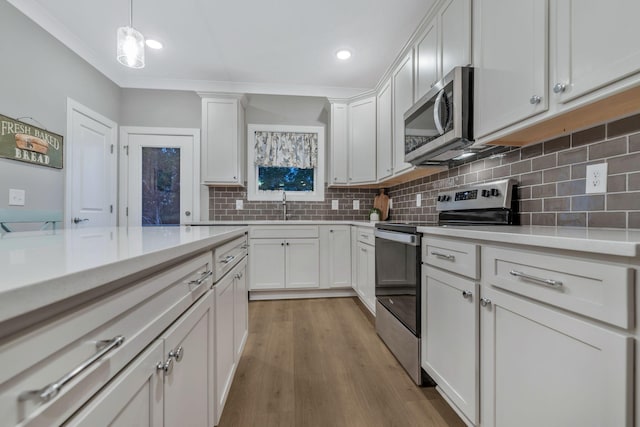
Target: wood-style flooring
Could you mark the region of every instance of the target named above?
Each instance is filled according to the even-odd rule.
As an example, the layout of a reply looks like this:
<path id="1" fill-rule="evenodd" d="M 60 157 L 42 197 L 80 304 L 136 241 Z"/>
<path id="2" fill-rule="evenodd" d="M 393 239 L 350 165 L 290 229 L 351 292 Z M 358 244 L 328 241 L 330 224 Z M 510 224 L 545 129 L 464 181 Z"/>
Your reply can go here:
<path id="1" fill-rule="evenodd" d="M 248 340 L 218 427 L 243 426 L 313 427 L 352 426 L 464 426 L 462 422 L 434 388 L 420 388 L 415 385 L 377 335 L 371 317 L 354 297 L 325 299 L 269 301 L 251 302 L 249 307 L 250 319 Z"/>

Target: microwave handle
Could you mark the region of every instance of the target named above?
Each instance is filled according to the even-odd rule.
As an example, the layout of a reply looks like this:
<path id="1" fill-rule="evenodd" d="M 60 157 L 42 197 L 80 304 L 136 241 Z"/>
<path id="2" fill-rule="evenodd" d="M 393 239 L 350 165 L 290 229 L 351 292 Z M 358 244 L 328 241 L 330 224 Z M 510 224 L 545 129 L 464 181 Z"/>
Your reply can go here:
<path id="1" fill-rule="evenodd" d="M 437 129 L 439 133 L 439 135 L 443 135 L 445 133 L 445 129 L 444 129 L 440 119 L 440 112 L 442 99 L 445 95 L 445 91 L 443 88 L 438 94 L 435 101 L 434 106 L 434 122 Z"/>

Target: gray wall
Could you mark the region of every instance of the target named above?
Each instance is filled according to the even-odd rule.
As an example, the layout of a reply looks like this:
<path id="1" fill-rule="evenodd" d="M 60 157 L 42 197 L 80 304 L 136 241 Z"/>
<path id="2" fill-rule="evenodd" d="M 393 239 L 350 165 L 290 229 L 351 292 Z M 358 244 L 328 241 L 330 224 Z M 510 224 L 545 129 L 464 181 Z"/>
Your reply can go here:
<path id="1" fill-rule="evenodd" d="M 135 89 L 122 89 L 120 119 L 120 126 L 168 127 L 189 128 L 201 128 L 201 98 L 196 92 L 161 90 Z"/>
<path id="2" fill-rule="evenodd" d="M 42 125 L 26 120 L 30 124 L 41 126 L 52 132 L 66 136 L 66 107 L 67 96 L 117 122 L 119 118 L 120 100 L 120 88 L 4 0 L 0 4 L 0 55 L 3 61 L 0 71 L 0 114 L 14 118 L 28 116 L 37 119 Z M 61 170 L 38 166 L 7 159 L 0 159 L 0 208 L 8 208 L 8 189 L 13 188 L 26 190 L 26 203 L 24 209 L 63 210 L 64 202 L 65 169 Z"/>

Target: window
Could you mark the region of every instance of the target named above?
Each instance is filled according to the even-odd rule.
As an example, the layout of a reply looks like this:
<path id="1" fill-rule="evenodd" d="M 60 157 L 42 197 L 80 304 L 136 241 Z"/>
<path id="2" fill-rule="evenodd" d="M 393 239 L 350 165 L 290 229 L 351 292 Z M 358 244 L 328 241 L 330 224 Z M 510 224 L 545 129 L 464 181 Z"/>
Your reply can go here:
<path id="1" fill-rule="evenodd" d="M 281 200 L 283 191 L 287 193 L 287 199 L 295 201 L 324 201 L 324 127 L 267 125 L 248 125 L 247 152 L 248 166 L 247 171 L 248 200 Z"/>

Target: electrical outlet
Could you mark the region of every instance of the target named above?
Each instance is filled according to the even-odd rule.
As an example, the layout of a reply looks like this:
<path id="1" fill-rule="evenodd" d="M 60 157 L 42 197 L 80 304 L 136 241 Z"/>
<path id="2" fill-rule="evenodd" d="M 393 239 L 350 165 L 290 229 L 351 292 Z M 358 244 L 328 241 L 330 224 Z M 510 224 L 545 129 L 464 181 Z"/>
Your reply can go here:
<path id="1" fill-rule="evenodd" d="M 607 163 L 601 163 L 599 164 L 587 165 L 586 170 L 586 193 L 605 193 L 607 188 L 607 178 L 608 170 Z"/>
<path id="2" fill-rule="evenodd" d="M 360 201 L 358 200 L 353 200 L 353 210 L 359 210 L 360 208 Z"/>
<path id="3" fill-rule="evenodd" d="M 243 200 L 236 200 L 236 210 L 242 210 L 243 208 Z"/>
<path id="4" fill-rule="evenodd" d="M 9 192 L 9 206 L 24 206 L 25 204 L 25 190 L 17 189 L 10 189 Z"/>
<path id="5" fill-rule="evenodd" d="M 422 196 L 419 192 L 417 195 L 416 193 L 416 207 L 421 207 L 422 203 Z"/>
<path id="6" fill-rule="evenodd" d="M 332 210 L 339 210 L 339 201 L 337 200 L 332 200 L 332 202 L 331 206 Z"/>

